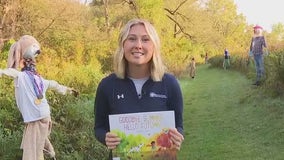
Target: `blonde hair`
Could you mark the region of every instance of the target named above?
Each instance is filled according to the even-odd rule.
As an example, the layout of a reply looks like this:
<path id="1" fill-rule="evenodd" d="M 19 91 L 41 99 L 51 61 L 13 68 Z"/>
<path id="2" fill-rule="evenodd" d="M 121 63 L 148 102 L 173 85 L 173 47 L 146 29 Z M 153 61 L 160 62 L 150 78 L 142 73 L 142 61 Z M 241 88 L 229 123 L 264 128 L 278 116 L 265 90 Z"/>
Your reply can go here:
<path id="1" fill-rule="evenodd" d="M 153 56 L 150 61 L 150 69 L 151 77 L 153 81 L 161 81 L 163 76 L 165 72 L 165 67 L 162 61 L 160 49 L 161 46 L 159 37 L 153 25 L 149 22 L 145 20 L 141 19 L 132 19 L 124 26 L 120 33 L 118 41 L 118 47 L 115 53 L 114 58 L 114 63 L 113 61 L 114 67 L 114 72 L 117 76 L 119 78 L 124 79 L 127 73 L 127 60 L 125 59 L 123 46 L 126 39 L 132 26 L 137 25 L 137 24 L 144 25 L 145 29 L 154 45 L 154 51 Z"/>

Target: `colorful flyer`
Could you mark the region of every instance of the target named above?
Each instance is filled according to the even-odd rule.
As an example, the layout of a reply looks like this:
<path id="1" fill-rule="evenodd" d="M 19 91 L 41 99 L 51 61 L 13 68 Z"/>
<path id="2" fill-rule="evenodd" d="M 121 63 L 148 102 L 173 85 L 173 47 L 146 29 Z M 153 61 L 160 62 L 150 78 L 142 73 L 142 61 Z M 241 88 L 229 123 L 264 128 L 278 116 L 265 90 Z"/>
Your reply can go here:
<path id="1" fill-rule="evenodd" d="M 175 122 L 174 111 L 162 111 L 158 112 L 147 112 L 124 114 L 109 115 L 110 128 L 111 132 L 116 133 L 121 139 L 121 143 L 112 151 L 113 155 L 113 160 L 177 160 L 176 151 L 173 147 L 172 143 L 170 140 L 169 128 L 175 128 Z"/>

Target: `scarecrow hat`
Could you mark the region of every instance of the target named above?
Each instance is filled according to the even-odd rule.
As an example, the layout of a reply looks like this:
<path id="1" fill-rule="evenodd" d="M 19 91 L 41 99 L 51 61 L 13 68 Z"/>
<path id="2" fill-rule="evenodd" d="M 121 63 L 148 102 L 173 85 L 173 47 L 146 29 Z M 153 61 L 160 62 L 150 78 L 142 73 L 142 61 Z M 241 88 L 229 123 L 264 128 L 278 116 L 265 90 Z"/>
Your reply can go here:
<path id="1" fill-rule="evenodd" d="M 256 24 L 253 28 L 254 30 L 259 29 L 263 29 L 261 26 L 257 25 Z"/>
<path id="2" fill-rule="evenodd" d="M 37 50 L 36 52 L 32 51 L 26 52 L 28 53 L 26 58 L 30 57 L 32 59 L 34 58 L 33 53 L 35 56 L 40 53 L 40 45 L 38 41 L 32 36 L 28 35 L 24 35 L 16 42 L 10 47 L 8 58 L 8 62 L 7 67 L 10 68 L 16 68 L 16 69 L 20 66 L 20 62 L 23 58 L 24 60 L 24 55 L 29 47 L 34 46 L 33 49 L 29 48 L 32 50 Z M 38 53 L 36 54 L 34 54 L 34 53 Z"/>

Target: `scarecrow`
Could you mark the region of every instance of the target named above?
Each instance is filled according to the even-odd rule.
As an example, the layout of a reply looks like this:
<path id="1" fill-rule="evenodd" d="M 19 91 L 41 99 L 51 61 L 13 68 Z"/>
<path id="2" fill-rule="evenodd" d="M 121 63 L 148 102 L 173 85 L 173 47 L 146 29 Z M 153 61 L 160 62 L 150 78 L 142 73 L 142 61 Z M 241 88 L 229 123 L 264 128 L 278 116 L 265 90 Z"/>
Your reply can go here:
<path id="1" fill-rule="evenodd" d="M 22 138 L 21 149 L 23 149 L 23 153 L 22 160 L 44 160 L 44 153 L 55 160 L 55 154 L 54 149 L 49 139 L 50 134 L 52 125 L 51 120 L 51 116 L 50 107 L 46 98 L 46 94 L 45 94 L 48 89 L 52 89 L 63 95 L 68 94 L 78 95 L 78 92 L 73 89 L 60 84 L 53 80 L 46 80 L 37 72 L 36 67 L 36 56 L 40 54 L 40 46 L 37 40 L 33 37 L 29 35 L 24 35 L 15 43 L 11 46 L 8 58 L 8 68 L 4 69 L 0 69 L 0 76 L 5 75 L 14 79 L 15 95 L 17 106 L 22 116 L 25 125 Z"/>

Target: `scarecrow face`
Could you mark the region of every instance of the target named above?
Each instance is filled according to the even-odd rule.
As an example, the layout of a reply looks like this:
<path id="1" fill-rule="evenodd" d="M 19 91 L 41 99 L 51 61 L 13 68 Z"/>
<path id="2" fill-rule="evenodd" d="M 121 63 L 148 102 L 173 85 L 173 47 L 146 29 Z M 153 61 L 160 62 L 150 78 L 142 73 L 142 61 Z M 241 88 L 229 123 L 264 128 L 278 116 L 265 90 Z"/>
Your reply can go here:
<path id="1" fill-rule="evenodd" d="M 36 62 L 35 58 L 39 53 L 40 55 L 40 49 L 38 45 L 34 44 L 32 45 L 26 49 L 23 55 L 23 59 L 20 60 L 20 68 L 26 67 L 24 66 L 27 65 L 34 64 L 34 66 Z"/>
<path id="2" fill-rule="evenodd" d="M 36 44 L 32 44 L 31 46 L 27 48 L 23 55 L 23 58 L 26 59 L 33 59 L 31 60 L 35 61 L 35 57 L 39 54 L 40 54 L 40 49 L 38 45 Z"/>
<path id="3" fill-rule="evenodd" d="M 262 27 L 258 25 L 257 25 L 253 27 L 254 31 L 254 34 L 259 35 L 262 33 Z"/>

